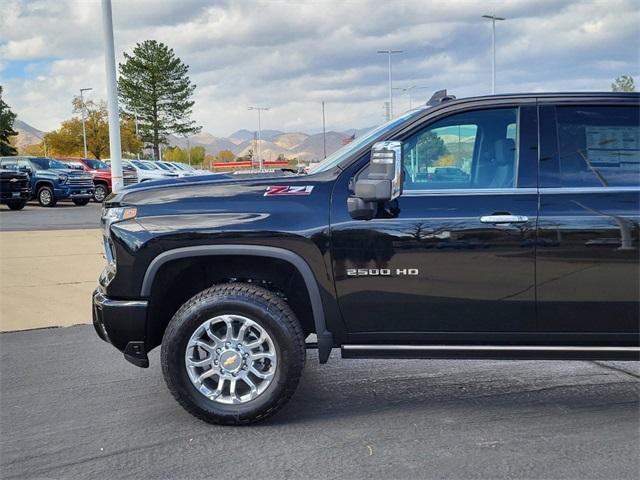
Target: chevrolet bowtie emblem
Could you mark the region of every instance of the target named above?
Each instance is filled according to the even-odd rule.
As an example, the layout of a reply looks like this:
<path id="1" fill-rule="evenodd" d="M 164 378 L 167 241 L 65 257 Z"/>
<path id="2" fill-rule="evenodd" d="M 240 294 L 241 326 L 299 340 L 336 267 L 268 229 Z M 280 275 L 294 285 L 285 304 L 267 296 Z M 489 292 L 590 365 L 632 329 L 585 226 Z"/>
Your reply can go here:
<path id="1" fill-rule="evenodd" d="M 223 362 L 223 364 L 226 368 L 227 367 L 235 363 L 236 359 L 236 356 L 231 356 Z"/>

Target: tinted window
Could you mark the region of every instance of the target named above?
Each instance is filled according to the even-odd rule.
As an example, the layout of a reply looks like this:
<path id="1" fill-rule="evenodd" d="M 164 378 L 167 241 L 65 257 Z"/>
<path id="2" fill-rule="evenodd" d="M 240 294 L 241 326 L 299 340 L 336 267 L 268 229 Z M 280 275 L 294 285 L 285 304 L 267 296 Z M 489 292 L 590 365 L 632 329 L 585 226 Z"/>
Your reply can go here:
<path id="1" fill-rule="evenodd" d="M 67 169 L 68 167 L 63 163 L 53 159 L 42 157 L 30 157 L 29 159 L 31 163 L 37 170 L 60 169 Z"/>
<path id="2" fill-rule="evenodd" d="M 89 159 L 85 159 L 86 164 L 92 169 L 107 169 L 110 167 L 105 162 L 98 160 Z"/>
<path id="3" fill-rule="evenodd" d="M 491 188 L 512 188 L 516 186 L 518 151 L 517 153 L 518 135 L 517 109 L 511 108 L 483 110 L 458 114 L 436 122 L 408 138 L 404 143 L 403 157 L 405 174 L 404 190 Z"/>
<path id="4" fill-rule="evenodd" d="M 578 187 L 640 186 L 640 108 L 631 106 L 579 106 L 556 107 L 558 153 L 557 157 L 541 164 L 541 186 Z"/>

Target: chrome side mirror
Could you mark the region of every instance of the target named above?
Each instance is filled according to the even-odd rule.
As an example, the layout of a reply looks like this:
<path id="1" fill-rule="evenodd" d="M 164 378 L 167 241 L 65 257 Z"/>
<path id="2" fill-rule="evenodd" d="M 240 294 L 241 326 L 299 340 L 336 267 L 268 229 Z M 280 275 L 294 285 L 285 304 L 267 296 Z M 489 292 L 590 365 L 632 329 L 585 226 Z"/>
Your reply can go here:
<path id="1" fill-rule="evenodd" d="M 354 196 L 348 199 L 348 206 L 349 212 L 354 219 L 370 219 L 375 216 L 379 202 L 392 201 L 400 195 L 402 190 L 402 142 L 396 141 L 376 142 L 372 148 L 369 170 L 367 176 L 356 181 L 354 188 Z"/>

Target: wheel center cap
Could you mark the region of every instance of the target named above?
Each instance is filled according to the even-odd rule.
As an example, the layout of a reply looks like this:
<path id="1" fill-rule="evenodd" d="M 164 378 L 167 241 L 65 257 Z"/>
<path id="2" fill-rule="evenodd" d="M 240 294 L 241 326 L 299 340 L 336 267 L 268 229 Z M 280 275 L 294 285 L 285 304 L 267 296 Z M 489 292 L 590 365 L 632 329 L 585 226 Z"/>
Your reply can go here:
<path id="1" fill-rule="evenodd" d="M 235 372 L 239 370 L 241 366 L 241 358 L 239 354 L 234 351 L 229 350 L 224 352 L 220 356 L 220 363 L 223 369 L 230 372 Z"/>

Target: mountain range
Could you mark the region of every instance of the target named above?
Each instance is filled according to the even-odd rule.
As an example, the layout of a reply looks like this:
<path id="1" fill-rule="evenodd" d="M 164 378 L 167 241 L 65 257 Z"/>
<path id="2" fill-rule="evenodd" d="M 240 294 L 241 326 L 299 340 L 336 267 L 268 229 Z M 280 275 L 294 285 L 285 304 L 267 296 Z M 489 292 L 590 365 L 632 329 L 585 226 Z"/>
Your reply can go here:
<path id="1" fill-rule="evenodd" d="M 325 154 L 325 147 L 322 133 L 310 134 L 302 132 L 285 132 L 277 130 L 263 130 L 261 134 L 260 149 L 261 156 L 266 160 L 274 160 L 281 155 L 288 159 L 295 158 L 306 161 L 323 159 Z M 251 131 L 244 129 L 232 133 L 229 137 L 217 137 L 208 133 L 201 133 L 188 138 L 189 146 L 203 146 L 206 152 L 214 155 L 221 150 L 229 150 L 237 156 L 246 156 L 250 150 L 256 150 L 257 134 Z M 340 132 L 330 131 L 326 133 L 326 155 L 330 155 L 342 146 L 349 139 L 353 136 L 358 137 L 370 130 L 371 129 L 352 129 Z M 169 143 L 183 148 L 187 147 L 187 139 L 181 137 L 169 136 Z"/>
<path id="2" fill-rule="evenodd" d="M 325 154 L 322 133 L 311 134 L 300 132 L 285 132 L 277 130 L 265 130 L 261 131 L 260 149 L 262 158 L 266 160 L 276 160 L 280 154 L 289 159 L 296 158 L 306 161 L 323 159 Z M 170 145 L 185 148 L 187 143 L 191 146 L 203 146 L 208 154 L 215 155 L 222 150 L 229 150 L 237 156 L 243 156 L 256 149 L 255 132 L 241 128 L 227 137 L 218 137 L 205 132 L 187 138 L 170 135 L 168 139 Z M 330 131 L 326 133 L 326 156 L 338 150 L 350 137 L 358 138 L 371 129 L 352 129 L 340 132 Z M 18 133 L 16 144 L 19 148 L 28 145 L 39 143 L 42 139 L 45 133 L 16 118 L 14 128 Z"/>

